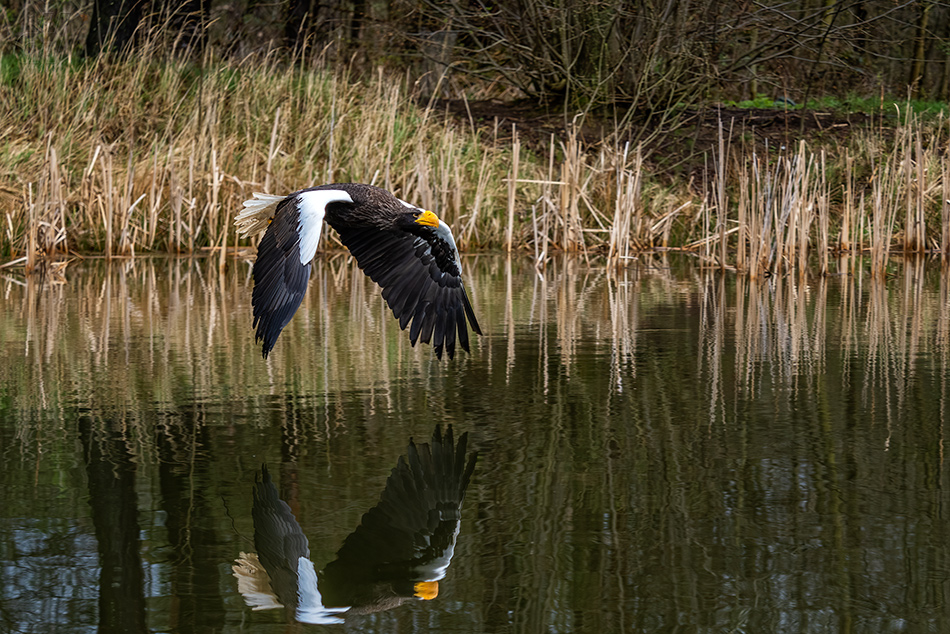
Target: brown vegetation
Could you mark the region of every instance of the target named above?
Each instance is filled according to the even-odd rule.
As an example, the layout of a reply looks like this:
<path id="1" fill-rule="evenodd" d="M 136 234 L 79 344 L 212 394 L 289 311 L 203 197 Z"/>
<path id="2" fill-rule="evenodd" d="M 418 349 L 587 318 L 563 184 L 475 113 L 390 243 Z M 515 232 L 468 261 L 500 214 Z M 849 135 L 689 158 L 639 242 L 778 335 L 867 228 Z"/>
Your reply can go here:
<path id="1" fill-rule="evenodd" d="M 0 56 L 0 258 L 9 265 L 35 266 L 70 253 L 101 253 L 109 257 L 156 251 L 177 253 L 211 249 L 222 255 L 242 246 L 230 225 L 235 211 L 255 191 L 285 193 L 321 182 L 372 182 L 437 212 L 456 228 L 462 248 L 527 249 L 541 267 L 555 250 L 602 256 L 618 267 L 648 250 L 677 249 L 698 252 L 710 266 L 737 269 L 758 277 L 816 266 L 827 273 L 830 253 L 868 252 L 876 275 L 886 271 L 889 253 L 950 252 L 947 167 L 941 150 L 949 134 L 943 118 L 919 119 L 904 106 L 854 116 L 805 110 L 729 108 L 710 98 L 783 79 L 782 95 L 803 96 L 821 83 L 808 79 L 804 93 L 789 90 L 780 62 L 808 52 L 813 70 L 871 45 L 857 37 L 881 36 L 879 21 L 842 15 L 836 3 L 802 14 L 798 41 L 780 44 L 781 20 L 764 9 L 740 12 L 741 32 L 753 39 L 717 45 L 721 61 L 756 52 L 746 62 L 703 75 L 685 61 L 708 59 L 700 35 L 723 34 L 724 22 L 701 23 L 672 4 L 666 8 L 679 18 L 667 28 L 652 29 L 650 16 L 625 5 L 597 4 L 586 28 L 574 14 L 521 16 L 528 43 L 547 32 L 563 39 L 561 50 L 512 47 L 503 55 L 486 59 L 472 35 L 441 43 L 443 56 L 420 66 L 373 63 L 413 39 L 395 34 L 444 33 L 429 14 L 437 5 L 421 2 L 414 7 L 418 29 L 395 29 L 401 18 L 370 20 L 371 14 L 334 23 L 319 51 L 310 46 L 320 38 L 300 39 L 290 60 L 244 32 L 243 45 L 266 50 L 239 58 L 225 51 L 221 24 L 210 22 L 204 39 L 191 39 L 183 54 L 168 55 L 181 41 L 165 26 L 133 40 L 135 54 L 76 59 L 69 55 L 69 42 L 79 40 L 75 19 L 63 12 L 59 32 L 37 31 L 35 5 L 26 2 L 5 29 L 24 49 Z M 519 33 L 514 14 L 457 11 L 453 18 L 461 30 L 476 26 L 497 45 L 514 42 Z M 633 64 L 608 76 L 598 75 L 607 66 L 563 62 L 570 51 L 592 50 L 599 41 L 620 43 L 604 55 L 619 55 Z M 628 22 L 655 36 L 643 57 L 617 36 Z M 916 64 L 917 88 L 938 89 L 933 63 Z M 631 71 L 645 60 L 668 73 L 630 84 Z M 463 79 L 518 62 L 525 74 L 497 71 L 494 83 Z M 673 35 L 683 41 L 678 60 L 657 55 Z M 534 97 L 513 102 L 468 97 L 517 94 Z M 343 52 L 356 50 L 358 61 L 341 65 Z M 902 6 L 894 14 L 913 16 L 914 7 Z M 273 22 L 260 30 L 278 40 Z M 374 59 L 366 38 L 377 37 Z M 933 13 L 928 30 L 945 18 Z M 42 35 L 28 45 L 26 34 Z"/>

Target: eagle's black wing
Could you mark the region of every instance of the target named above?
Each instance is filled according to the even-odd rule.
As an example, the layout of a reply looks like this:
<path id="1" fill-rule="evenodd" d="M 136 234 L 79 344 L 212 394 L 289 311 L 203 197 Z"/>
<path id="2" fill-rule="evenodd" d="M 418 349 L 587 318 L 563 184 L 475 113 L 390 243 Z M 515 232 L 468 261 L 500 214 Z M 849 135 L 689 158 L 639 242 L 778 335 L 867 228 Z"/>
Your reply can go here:
<path id="1" fill-rule="evenodd" d="M 291 196 L 282 202 L 259 244 L 258 255 L 253 268 L 254 287 L 252 301 L 256 341 L 263 341 L 262 351 L 265 358 L 274 346 L 279 335 L 297 310 L 306 292 L 312 264 L 301 262 L 299 226 L 300 213 Z"/>
<path id="2" fill-rule="evenodd" d="M 467 434 L 462 434 L 456 447 L 450 425 L 444 436 L 437 426 L 430 443 L 417 445 L 410 440 L 407 457 L 400 457 L 388 480 L 377 504 L 363 515 L 360 525 L 346 538 L 335 559 L 319 575 L 321 592 L 328 606 L 355 604 L 372 598 L 360 596 L 373 589 L 378 593 L 381 586 L 388 586 L 391 592 L 411 597 L 416 582 L 438 580 L 444 575 L 453 553 L 460 522 L 460 509 L 478 455 L 473 452 L 466 460 Z"/>
<path id="3" fill-rule="evenodd" d="M 403 330 L 411 323 L 409 331 L 411 343 L 432 341 L 438 359 L 442 356 L 443 345 L 450 359 L 454 357 L 456 338 L 464 351 L 470 351 L 466 319 L 475 333 L 481 333 L 461 278 L 461 272 L 451 233 L 446 225 L 435 228 L 417 228 L 416 233 L 397 228 L 389 229 L 343 226 L 336 226 L 331 223 L 337 231 L 343 244 L 350 250 L 362 270 L 383 289 L 382 294 Z"/>
<path id="4" fill-rule="evenodd" d="M 281 499 L 266 467 L 264 465 L 254 487 L 252 513 L 254 525 L 254 541 L 259 559 L 270 577 L 271 585 L 281 603 L 293 610 L 298 606 L 299 564 L 300 558 L 310 558 L 309 542 L 300 527 L 289 506 Z"/>

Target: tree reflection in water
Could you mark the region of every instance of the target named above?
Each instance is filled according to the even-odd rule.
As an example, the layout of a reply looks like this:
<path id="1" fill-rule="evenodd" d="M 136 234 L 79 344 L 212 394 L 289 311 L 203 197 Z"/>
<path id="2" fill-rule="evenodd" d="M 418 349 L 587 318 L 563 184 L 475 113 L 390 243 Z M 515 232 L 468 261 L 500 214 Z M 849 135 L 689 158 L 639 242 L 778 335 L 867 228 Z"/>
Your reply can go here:
<path id="1" fill-rule="evenodd" d="M 636 266 L 618 270 L 575 259 L 552 259 L 540 274 L 530 261 L 480 255 L 462 260 L 483 331 L 469 354 L 438 364 L 429 351 L 411 347 L 378 294 L 346 255 L 321 259 L 307 297 L 285 334 L 287 352 L 265 362 L 249 340 L 250 265 L 237 259 L 221 272 L 216 262 L 185 258 L 72 263 L 60 284 L 0 272 L 0 563 L 3 573 L 0 631 L 62 631 L 112 622 L 159 631 L 274 630 L 282 611 L 250 612 L 226 563 L 253 547 L 250 483 L 263 462 L 299 524 L 308 530 L 313 562 L 327 562 L 385 485 L 386 472 L 411 435 L 429 437 L 436 422 L 467 430 L 483 461 L 467 491 L 460 539 L 438 599 L 362 617 L 361 631 L 414 631 L 471 632 L 737 630 L 777 632 L 950 630 L 946 551 L 950 530 L 947 514 L 946 422 L 950 417 L 950 275 L 919 260 L 893 261 L 894 276 L 871 280 L 856 262 L 836 276 L 784 276 L 761 281 L 699 267 L 670 256 L 641 257 Z"/>

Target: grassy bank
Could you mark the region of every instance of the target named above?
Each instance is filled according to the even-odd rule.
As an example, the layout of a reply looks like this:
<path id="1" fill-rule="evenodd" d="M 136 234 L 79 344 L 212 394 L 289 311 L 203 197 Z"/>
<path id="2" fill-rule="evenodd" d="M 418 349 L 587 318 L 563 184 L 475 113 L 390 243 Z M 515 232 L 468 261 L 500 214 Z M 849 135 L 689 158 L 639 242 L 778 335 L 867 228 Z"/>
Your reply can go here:
<path id="1" fill-rule="evenodd" d="M 499 129 L 447 117 L 441 110 L 413 98 L 411 85 L 383 73 L 360 80 L 307 63 L 282 64 L 265 57 L 228 62 L 207 58 L 201 64 L 164 59 L 145 51 L 126 62 L 103 58 L 82 61 L 48 55 L 0 57 L 0 258 L 31 269 L 41 258 L 77 252 L 115 256 L 152 252 L 191 252 L 239 245 L 231 221 L 243 201 L 256 191 L 285 193 L 317 183 L 354 181 L 375 183 L 440 214 L 454 227 L 463 249 L 504 248 L 528 250 L 541 262 L 557 249 L 602 255 L 618 266 L 645 249 L 671 248 L 695 251 L 711 265 L 739 269 L 755 276 L 815 267 L 827 272 L 831 255 L 840 252 L 868 252 L 872 272 L 884 272 L 894 252 L 950 252 L 950 167 L 940 149 L 947 141 L 947 124 L 940 114 L 923 119 L 905 111 L 884 127 L 884 115 L 843 142 L 801 141 L 781 146 L 731 142 L 728 128 L 708 154 L 702 176 L 687 183 L 658 177 L 641 147 L 608 139 L 592 144 L 572 129 L 541 144 L 524 145 L 518 129 Z"/>
<path id="2" fill-rule="evenodd" d="M 4 61 L 0 155 L 4 225 L 0 249 L 7 256 L 23 255 L 29 243 L 41 252 L 76 250 L 118 255 L 156 250 L 178 252 L 230 244 L 234 237 L 230 218 L 252 191 L 289 192 L 318 182 L 369 181 L 401 192 L 402 196 L 444 212 L 450 221 L 468 221 L 473 241 L 491 225 L 490 218 L 478 218 L 482 207 L 497 206 L 504 190 L 504 151 L 490 148 L 475 135 L 458 131 L 431 112 L 412 107 L 400 83 L 381 80 L 355 84 L 346 77 L 258 60 L 235 64 L 208 62 L 201 66 L 183 62 L 154 63 L 147 54 L 127 62 L 21 58 Z"/>

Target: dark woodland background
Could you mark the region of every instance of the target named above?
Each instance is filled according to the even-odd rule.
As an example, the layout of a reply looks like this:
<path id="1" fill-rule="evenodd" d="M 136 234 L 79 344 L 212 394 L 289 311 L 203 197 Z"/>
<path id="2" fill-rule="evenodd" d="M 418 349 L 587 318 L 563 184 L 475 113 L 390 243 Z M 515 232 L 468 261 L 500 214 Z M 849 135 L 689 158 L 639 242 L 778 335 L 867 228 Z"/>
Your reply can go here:
<path id="1" fill-rule="evenodd" d="M 85 56 L 135 51 L 146 36 L 161 35 L 164 51 L 190 55 L 244 56 L 262 51 L 301 61 L 316 56 L 328 62 L 374 73 L 379 67 L 406 73 L 426 94 L 452 98 L 477 88 L 481 95 L 532 100 L 585 109 L 617 104 L 632 112 L 653 112 L 703 101 L 754 99 L 760 96 L 797 103 L 825 95 L 887 95 L 946 101 L 950 95 L 950 6 L 941 2 L 799 0 L 794 2 L 726 0 L 592 1 L 503 0 L 499 2 L 419 0 L 187 0 L 179 3 L 130 0 L 62 1 L 8 0 L 0 5 L 0 40 L 6 53 L 35 51 L 38 41 L 60 53 L 78 53 Z"/>

